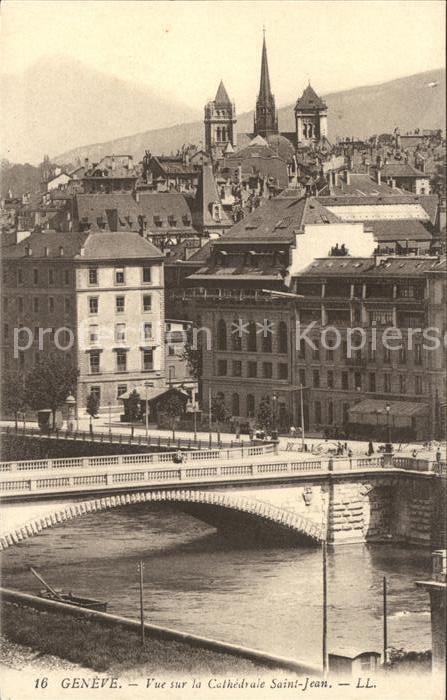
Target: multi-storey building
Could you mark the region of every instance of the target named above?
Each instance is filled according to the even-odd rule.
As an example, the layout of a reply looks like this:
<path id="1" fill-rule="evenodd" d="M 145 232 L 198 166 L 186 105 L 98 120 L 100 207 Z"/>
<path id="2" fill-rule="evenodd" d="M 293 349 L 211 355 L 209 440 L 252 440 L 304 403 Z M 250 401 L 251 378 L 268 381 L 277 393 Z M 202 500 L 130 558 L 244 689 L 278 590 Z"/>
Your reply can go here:
<path id="1" fill-rule="evenodd" d="M 78 408 L 82 409 L 90 392 L 97 393 L 102 408 L 120 405 L 117 398 L 134 386 L 148 381 L 154 387 L 163 386 L 165 377 L 163 256 L 154 246 L 136 233 L 89 232 L 64 234 L 50 231 L 32 235 L 20 243 L 3 249 L 2 274 L 2 369 L 16 369 L 26 372 L 48 352 L 58 350 L 70 352 L 79 370 L 77 393 Z M 14 349 L 14 328 L 27 328 L 19 336 L 18 348 Z"/>
<path id="2" fill-rule="evenodd" d="M 387 427 L 386 405 L 389 404 L 389 418 L 393 439 L 418 439 L 441 434 L 445 428 L 446 368 L 443 340 L 445 332 L 446 270 L 445 260 L 434 257 L 375 257 L 368 258 L 332 257 L 317 259 L 292 280 L 291 290 L 300 297 L 293 302 L 295 316 L 293 322 L 297 335 L 292 361 L 292 374 L 295 387 L 304 387 L 304 420 L 312 428 L 347 429 L 348 433 L 386 439 Z M 429 340 L 429 336 L 438 339 L 437 347 L 433 347 L 435 341 Z M 301 412 L 298 403 L 295 407 L 298 416 Z"/>

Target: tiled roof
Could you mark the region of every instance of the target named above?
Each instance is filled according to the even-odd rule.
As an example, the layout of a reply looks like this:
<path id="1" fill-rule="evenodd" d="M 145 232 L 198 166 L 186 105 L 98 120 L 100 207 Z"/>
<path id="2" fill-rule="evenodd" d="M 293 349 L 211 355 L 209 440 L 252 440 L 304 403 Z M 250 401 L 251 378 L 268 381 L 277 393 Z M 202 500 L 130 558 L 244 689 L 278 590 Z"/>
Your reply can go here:
<path id="1" fill-rule="evenodd" d="M 154 227 L 154 217 L 159 217 L 162 222 L 162 228 L 175 228 L 181 230 L 189 230 L 193 233 L 192 220 L 190 209 L 184 196 L 178 192 L 141 192 L 139 195 L 139 201 L 137 205 L 139 213 L 146 217 L 147 228 L 156 232 L 159 229 Z M 172 226 L 175 220 L 176 226 Z"/>
<path id="2" fill-rule="evenodd" d="M 197 175 L 197 169 L 192 163 L 184 163 L 182 158 L 177 158 L 160 156 L 156 157 L 154 155 L 153 159 L 159 166 L 162 171 L 167 175 L 189 175 L 187 176 Z"/>
<path id="3" fill-rule="evenodd" d="M 48 258 L 90 260 L 107 260 L 116 261 L 124 259 L 142 258 L 151 259 L 163 259 L 163 254 L 152 244 L 137 233 L 125 232 L 64 233 L 48 230 L 41 233 L 34 233 L 26 239 L 18 244 L 7 248 L 3 252 L 5 258 Z M 27 257 L 26 252 L 27 246 L 32 253 Z"/>
<path id="4" fill-rule="evenodd" d="M 335 196 L 351 195 L 360 197 L 369 196 L 390 196 L 396 194 L 396 190 L 384 183 L 379 184 L 366 173 L 350 173 L 349 177 L 350 181 L 348 185 L 340 176 L 337 184 L 331 188 Z M 321 194 L 329 196 L 329 184 Z"/>
<path id="5" fill-rule="evenodd" d="M 103 157 L 99 163 L 93 166 L 83 174 L 85 178 L 97 177 L 118 178 L 137 178 L 137 173 L 134 166 L 132 157 L 127 155 L 108 155 Z M 102 173 L 97 175 L 98 170 Z"/>
<path id="6" fill-rule="evenodd" d="M 194 221 L 198 226 L 209 227 L 228 226 L 231 222 L 226 212 L 221 208 L 221 221 L 219 222 L 214 219 L 212 213 L 212 207 L 213 203 L 221 203 L 214 176 L 211 164 L 203 164 L 200 173 L 197 191 L 192 206 Z"/>
<path id="7" fill-rule="evenodd" d="M 391 162 L 383 165 L 381 169 L 382 176 L 387 177 L 402 177 L 423 178 L 427 178 L 427 174 L 424 173 L 408 163 L 396 162 Z"/>
<path id="8" fill-rule="evenodd" d="M 416 220 L 376 220 L 374 221 L 364 221 L 365 229 L 372 230 L 375 239 L 380 242 L 391 241 L 432 241 L 432 234 L 426 227 L 423 222 Z"/>
<path id="9" fill-rule="evenodd" d="M 316 259 L 296 277 L 312 277 L 350 275 L 382 277 L 386 275 L 393 276 L 423 276 L 433 272 L 446 273 L 446 257 L 440 258 L 428 256 L 419 257 L 413 256 L 397 256 L 377 257 L 377 262 L 375 257 L 357 258 L 349 256 L 334 256 Z"/>
<path id="10" fill-rule="evenodd" d="M 305 89 L 301 97 L 297 101 L 295 106 L 295 110 L 310 110 L 325 109 L 328 107 L 324 102 L 315 92 L 310 83 Z"/>
<path id="11" fill-rule="evenodd" d="M 389 401 L 388 403 L 390 407 L 390 415 L 400 417 L 405 416 L 409 417 L 417 415 L 425 415 L 428 411 L 428 403 L 421 403 L 405 401 Z M 385 406 L 383 400 L 373 399 L 367 399 L 356 404 L 351 408 L 349 410 L 350 414 L 371 414 L 380 413 L 385 414 Z"/>
<path id="12" fill-rule="evenodd" d="M 118 216 L 117 225 L 118 230 L 123 231 L 138 231 L 138 219 L 139 209 L 135 200 L 131 194 L 126 193 L 102 194 L 78 194 L 75 198 L 75 206 L 79 223 L 90 225 L 92 229 L 99 229 L 98 219 L 102 219 L 108 226 L 108 213 L 116 211 Z"/>
<path id="13" fill-rule="evenodd" d="M 293 241 L 295 237 L 295 232 L 302 229 L 307 199 L 298 197 L 292 198 L 278 196 L 268 201 L 263 205 L 255 210 L 245 218 L 235 224 L 222 236 L 222 240 L 270 240 Z"/>

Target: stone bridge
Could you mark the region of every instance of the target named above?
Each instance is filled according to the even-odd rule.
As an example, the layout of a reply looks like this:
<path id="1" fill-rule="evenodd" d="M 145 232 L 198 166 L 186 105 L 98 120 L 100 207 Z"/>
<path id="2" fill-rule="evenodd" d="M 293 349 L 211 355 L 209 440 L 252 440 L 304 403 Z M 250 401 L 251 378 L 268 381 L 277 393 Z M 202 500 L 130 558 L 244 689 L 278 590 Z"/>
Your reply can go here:
<path id="1" fill-rule="evenodd" d="M 51 527 L 90 513 L 144 504 L 169 503 L 234 536 L 311 544 L 325 540 L 332 544 L 371 541 L 405 541 L 429 546 L 445 500 L 445 464 L 398 458 L 385 465 L 382 457 L 354 459 L 314 459 L 304 454 L 276 453 L 273 445 L 184 452 L 182 463 L 176 463 L 177 453 L 116 455 L 0 463 L 0 497 L 2 504 L 1 549 L 6 548 Z"/>

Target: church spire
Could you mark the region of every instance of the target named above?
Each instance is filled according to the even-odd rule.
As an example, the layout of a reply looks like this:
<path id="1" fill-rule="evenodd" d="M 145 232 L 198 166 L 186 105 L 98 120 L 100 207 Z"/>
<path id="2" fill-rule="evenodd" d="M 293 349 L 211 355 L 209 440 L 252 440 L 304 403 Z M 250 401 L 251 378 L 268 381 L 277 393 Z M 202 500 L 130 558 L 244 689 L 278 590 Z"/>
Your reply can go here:
<path id="1" fill-rule="evenodd" d="M 260 88 L 256 104 L 256 108 L 254 124 L 254 130 L 255 136 L 260 135 L 264 137 L 270 134 L 274 134 L 278 133 L 278 128 L 275 103 L 274 95 L 272 94 L 270 82 L 265 34 L 265 28 L 263 28 L 263 40 L 261 64 Z"/>

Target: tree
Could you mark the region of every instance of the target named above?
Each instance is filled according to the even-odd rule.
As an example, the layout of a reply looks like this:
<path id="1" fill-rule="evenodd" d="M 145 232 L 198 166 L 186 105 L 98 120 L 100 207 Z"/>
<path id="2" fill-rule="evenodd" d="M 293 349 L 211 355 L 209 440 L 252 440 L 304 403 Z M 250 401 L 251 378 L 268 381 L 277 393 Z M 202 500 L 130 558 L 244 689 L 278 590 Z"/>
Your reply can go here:
<path id="1" fill-rule="evenodd" d="M 19 413 L 24 412 L 26 408 L 26 394 L 24 376 L 20 372 L 10 371 L 3 376 L 2 385 L 2 404 L 5 411 L 14 415 L 16 431 L 17 430 Z"/>
<path id="2" fill-rule="evenodd" d="M 268 396 L 264 396 L 260 402 L 257 417 L 258 426 L 267 432 L 271 431 L 273 423 L 273 414 L 271 405 L 270 400 Z"/>
<path id="3" fill-rule="evenodd" d="M 178 419 L 182 414 L 184 410 L 184 403 L 181 399 L 178 394 L 171 392 L 164 397 L 160 405 L 160 409 L 166 416 L 170 417 L 171 421 L 172 436 L 175 440 L 175 429 L 176 423 Z"/>
<path id="4" fill-rule="evenodd" d="M 212 397 L 211 404 L 211 413 L 213 422 L 217 423 L 218 442 L 220 442 L 220 438 L 221 424 L 226 422 L 229 417 L 229 413 L 226 407 L 225 402 L 225 397 L 220 393 Z"/>
<path id="5" fill-rule="evenodd" d="M 200 344 L 194 345 L 193 341 L 192 332 L 188 332 L 188 336 L 183 349 L 182 358 L 187 364 L 189 370 L 193 378 L 200 380 L 202 375 L 203 357 L 202 348 Z"/>
<path id="6" fill-rule="evenodd" d="M 94 432 L 93 431 L 92 422 L 92 418 L 97 416 L 99 408 L 100 403 L 99 398 L 97 394 L 91 391 L 87 398 L 86 410 L 90 417 L 90 433 Z"/>
<path id="7" fill-rule="evenodd" d="M 131 428 L 132 434 L 132 438 L 134 433 L 134 428 L 133 423 L 139 418 L 141 409 L 140 402 L 140 395 L 135 388 L 129 395 L 127 403 L 127 415 L 130 423 L 132 424 Z M 147 411 L 147 405 L 146 408 Z"/>
<path id="8" fill-rule="evenodd" d="M 53 428 L 55 427 L 56 411 L 63 404 L 70 393 L 74 393 L 79 371 L 70 356 L 62 353 L 52 352 L 45 356 L 26 376 L 26 403 L 35 410 L 47 408 L 51 409 Z"/>

